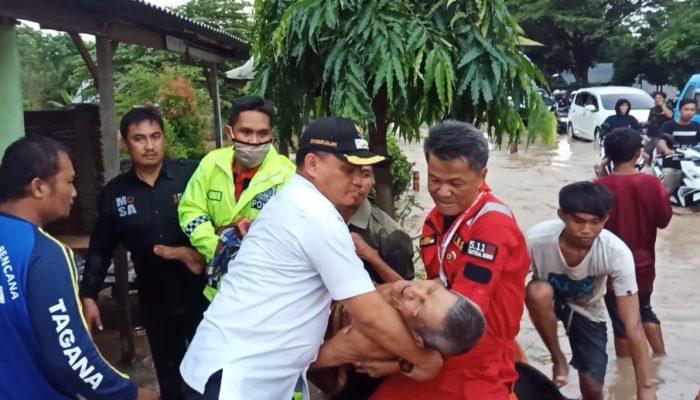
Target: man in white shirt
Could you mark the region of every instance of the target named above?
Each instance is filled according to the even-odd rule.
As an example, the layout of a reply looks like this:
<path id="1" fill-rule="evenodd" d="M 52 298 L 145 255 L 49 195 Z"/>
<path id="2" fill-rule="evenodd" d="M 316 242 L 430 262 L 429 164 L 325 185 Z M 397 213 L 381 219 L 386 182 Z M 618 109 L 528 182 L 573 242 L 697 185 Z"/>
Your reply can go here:
<path id="1" fill-rule="evenodd" d="M 220 291 L 206 312 L 181 366 L 187 399 L 266 400 L 290 400 L 298 383 L 305 399 L 309 399 L 305 372 L 316 357 L 326 329 L 332 299 L 342 302 L 350 314 L 376 343 L 414 365 L 408 375 L 416 379 L 429 379 L 439 371 L 443 361 L 437 352 L 418 348 L 397 312 L 377 293 L 355 250 L 349 230 L 338 209 L 353 204 L 359 194 L 362 166 L 383 162 L 385 158 L 370 152 L 358 122 L 343 118 L 331 117 L 312 122 L 302 135 L 297 156 L 297 175 L 267 204 L 253 224 L 221 285 Z"/>
<path id="2" fill-rule="evenodd" d="M 611 278 L 621 319 L 628 334 L 636 378 L 638 399 L 656 399 L 651 385 L 650 358 L 639 311 L 634 259 L 631 252 L 622 240 L 603 228 L 613 207 L 613 195 L 606 187 L 590 182 L 578 182 L 562 187 L 559 196 L 559 220 L 546 221 L 532 227 L 526 234 L 532 262 L 533 280 L 527 287 L 526 305 L 533 323 L 551 354 L 553 362 L 553 380 L 560 388 L 568 382 L 568 368 L 565 357 L 559 346 L 557 332 L 557 317 L 565 325 L 572 351 L 571 365 L 578 370 L 583 400 L 603 400 L 602 392 L 607 363 L 606 345 L 607 341 L 606 316 L 603 299 L 606 289 L 607 277 Z"/>

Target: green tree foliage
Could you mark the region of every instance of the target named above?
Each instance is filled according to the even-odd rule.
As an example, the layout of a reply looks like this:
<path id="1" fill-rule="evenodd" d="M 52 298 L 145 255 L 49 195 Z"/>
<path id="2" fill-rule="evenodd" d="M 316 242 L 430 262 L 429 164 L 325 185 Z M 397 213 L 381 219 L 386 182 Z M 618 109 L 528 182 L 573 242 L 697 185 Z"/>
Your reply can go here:
<path id="1" fill-rule="evenodd" d="M 669 80 L 679 86 L 692 74 L 700 72 L 700 0 L 690 0 L 681 2 L 672 2 L 669 8 L 668 21 L 666 29 L 658 33 L 658 43 L 655 48 L 655 56 L 660 58 L 669 72 Z"/>
<path id="2" fill-rule="evenodd" d="M 274 101 L 279 110 L 282 133 L 301 132 L 302 126 L 312 118 L 331 114 L 354 117 L 370 129 L 370 148 L 379 153 L 387 154 L 387 132 L 391 123 L 402 137 L 418 139 L 421 124 L 452 118 L 487 124 L 497 143 L 501 143 L 506 133 L 509 143 L 517 143 L 525 132 L 525 127 L 514 105 L 526 104 L 532 112 L 530 120 L 536 123 L 552 116 L 537 106 L 541 102 L 536 89 L 544 80 L 538 69 L 522 54 L 519 43 L 522 31 L 508 12 L 503 1 L 463 0 L 420 1 L 358 0 L 255 0 L 254 51 L 257 63 L 254 89 Z M 390 170 L 383 166 L 376 169 L 377 205 L 393 213 Z M 530 130 L 529 140 L 540 134 L 551 141 L 556 133 Z"/>
<path id="3" fill-rule="evenodd" d="M 70 38 L 66 35 L 55 35 L 42 32 L 25 25 L 20 25 L 17 29 L 17 36 L 20 59 L 22 64 L 21 75 L 25 109 L 32 110 L 47 108 L 52 108 L 55 103 L 64 102 L 63 93 L 72 94 L 74 88 L 70 86 L 69 78 L 73 72 L 82 62 Z"/>
<path id="4" fill-rule="evenodd" d="M 532 48 L 528 53 L 536 63 L 547 71 L 558 72 L 564 70 L 571 71 L 579 83 L 588 83 L 588 70 L 598 62 L 605 47 L 606 42 L 622 33 L 629 32 L 629 26 L 635 24 L 643 10 L 656 5 L 656 0 L 588 0 L 584 1 L 572 0 L 508 0 L 509 7 L 523 27 L 527 36 L 546 45 L 540 48 Z"/>
<path id="5" fill-rule="evenodd" d="M 202 69 L 199 65 L 179 54 L 163 51 L 157 51 L 139 46 L 121 43 L 114 54 L 115 96 L 118 117 L 135 105 L 160 103 L 165 113 L 168 107 L 174 107 L 178 110 L 177 115 L 170 115 L 168 125 L 175 131 L 168 133 L 174 157 L 199 157 L 205 153 L 201 140 L 210 130 L 211 102 Z M 27 26 L 19 26 L 18 37 L 22 70 L 22 78 L 26 109 L 40 109 L 61 107 L 69 104 L 81 88 L 81 99 L 97 100 L 97 90 L 93 83 L 93 79 L 69 36 L 64 33 L 46 33 Z M 252 6 L 248 0 L 192 0 L 188 3 L 173 10 L 178 13 L 209 25 L 217 25 L 221 29 L 242 38 L 248 38 L 252 23 L 251 18 Z M 183 78 L 194 91 L 190 97 L 196 100 L 192 115 L 185 112 L 188 102 L 178 102 L 175 97 L 162 97 L 171 82 L 182 82 Z M 222 111 L 225 116 L 232 100 L 239 95 L 239 90 L 221 87 Z M 237 66 L 240 62 L 225 63 L 220 69 L 220 82 L 224 82 L 223 75 L 226 70 Z M 95 47 L 93 42 L 84 41 L 91 55 L 95 59 Z"/>
<path id="6" fill-rule="evenodd" d="M 217 27 L 222 30 L 246 40 L 249 38 L 251 30 L 253 24 L 251 12 L 252 5 L 247 0 L 192 0 L 185 4 L 171 9 L 182 15 L 204 24 Z"/>
<path id="7" fill-rule="evenodd" d="M 174 69 L 167 69 L 160 83 L 157 94 L 157 102 L 161 107 L 170 126 L 168 139 L 173 143 L 170 147 L 173 156 L 197 159 L 204 157 L 206 151 L 204 141 L 211 127 L 208 118 L 212 110 L 201 106 L 202 100 L 188 78 L 178 74 Z"/>

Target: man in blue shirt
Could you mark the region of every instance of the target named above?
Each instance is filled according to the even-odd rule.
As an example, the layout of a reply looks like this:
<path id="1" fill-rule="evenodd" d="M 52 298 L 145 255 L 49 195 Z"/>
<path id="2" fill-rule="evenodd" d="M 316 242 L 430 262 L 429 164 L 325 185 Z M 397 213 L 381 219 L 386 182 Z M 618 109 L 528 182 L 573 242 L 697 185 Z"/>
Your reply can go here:
<path id="1" fill-rule="evenodd" d="M 43 231 L 42 226 L 68 215 L 76 193 L 73 183 L 75 173 L 66 148 L 56 141 L 46 138 L 22 138 L 7 148 L 0 165 L 0 283 L 0 324 L 2 331 L 0 338 L 0 399 L 131 399 L 144 400 L 159 399 L 158 394 L 138 387 L 104 360 L 92 341 L 83 317 L 78 295 L 77 271 L 71 250 Z"/>

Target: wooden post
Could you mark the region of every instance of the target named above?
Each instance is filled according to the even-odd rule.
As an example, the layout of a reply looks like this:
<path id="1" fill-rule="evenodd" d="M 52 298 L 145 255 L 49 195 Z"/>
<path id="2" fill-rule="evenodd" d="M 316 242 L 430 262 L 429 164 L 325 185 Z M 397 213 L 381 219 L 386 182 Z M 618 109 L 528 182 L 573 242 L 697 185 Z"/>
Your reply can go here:
<path id="1" fill-rule="evenodd" d="M 114 87 L 114 80 L 112 50 L 112 39 L 100 36 L 96 36 L 96 48 L 98 68 L 97 72 L 99 85 L 101 131 L 105 173 L 105 181 L 109 181 L 119 173 L 119 148 L 117 134 L 117 130 Z"/>
<path id="2" fill-rule="evenodd" d="M 101 130 L 103 157 L 105 173 L 105 183 L 115 177 L 119 172 L 119 148 L 117 134 L 117 130 L 114 85 L 113 56 L 116 43 L 106 37 L 96 36 L 97 71 L 99 86 Z M 113 258 L 115 273 L 115 283 L 113 295 L 119 307 L 120 313 L 120 322 L 119 326 L 122 352 L 122 362 L 128 364 L 132 362 L 135 354 L 135 349 L 132 323 L 128 297 L 129 293 L 128 272 L 128 264 L 126 252 L 120 245 Z"/>
<path id="3" fill-rule="evenodd" d="M 218 66 L 214 63 L 204 63 L 202 64 L 210 96 L 212 100 L 214 117 L 214 137 L 216 148 L 221 148 L 223 145 L 223 129 L 220 105 L 220 98 L 218 78 Z"/>
<path id="4" fill-rule="evenodd" d="M 4 153 L 5 149 L 12 143 L 25 135 L 21 78 L 21 69 L 17 43 L 16 21 L 0 17 L 0 88 L 2 88 L 2 95 L 0 95 L 0 158 Z"/>
<path id="5" fill-rule="evenodd" d="M 68 33 L 82 58 L 95 83 L 96 89 L 97 87 L 99 91 L 99 79 L 98 75 L 97 66 L 91 56 L 88 50 L 79 34 L 75 32 L 68 32 Z"/>

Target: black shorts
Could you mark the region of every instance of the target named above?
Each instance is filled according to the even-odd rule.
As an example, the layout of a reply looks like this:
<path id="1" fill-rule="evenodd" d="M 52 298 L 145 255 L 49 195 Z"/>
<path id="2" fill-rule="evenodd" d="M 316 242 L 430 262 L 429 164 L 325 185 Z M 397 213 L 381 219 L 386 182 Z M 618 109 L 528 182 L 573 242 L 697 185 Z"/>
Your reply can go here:
<path id="1" fill-rule="evenodd" d="M 608 291 L 605 296 L 605 302 L 611 321 L 615 338 L 622 339 L 626 338 L 626 332 L 623 324 L 619 317 L 617 305 L 614 293 L 612 291 Z M 650 301 L 652 291 L 644 291 L 642 292 L 638 292 L 638 296 L 640 309 L 640 314 L 642 323 L 650 323 L 660 325 L 660 321 L 652 309 Z"/>
<path id="2" fill-rule="evenodd" d="M 604 382 L 607 366 L 608 358 L 606 350 L 607 340 L 607 332 L 606 323 L 594 321 L 570 308 L 565 302 L 555 299 L 554 306 L 556 316 L 565 326 L 570 345 L 572 352 L 572 357 L 570 364 L 581 373 L 587 373 L 600 382 Z"/>

